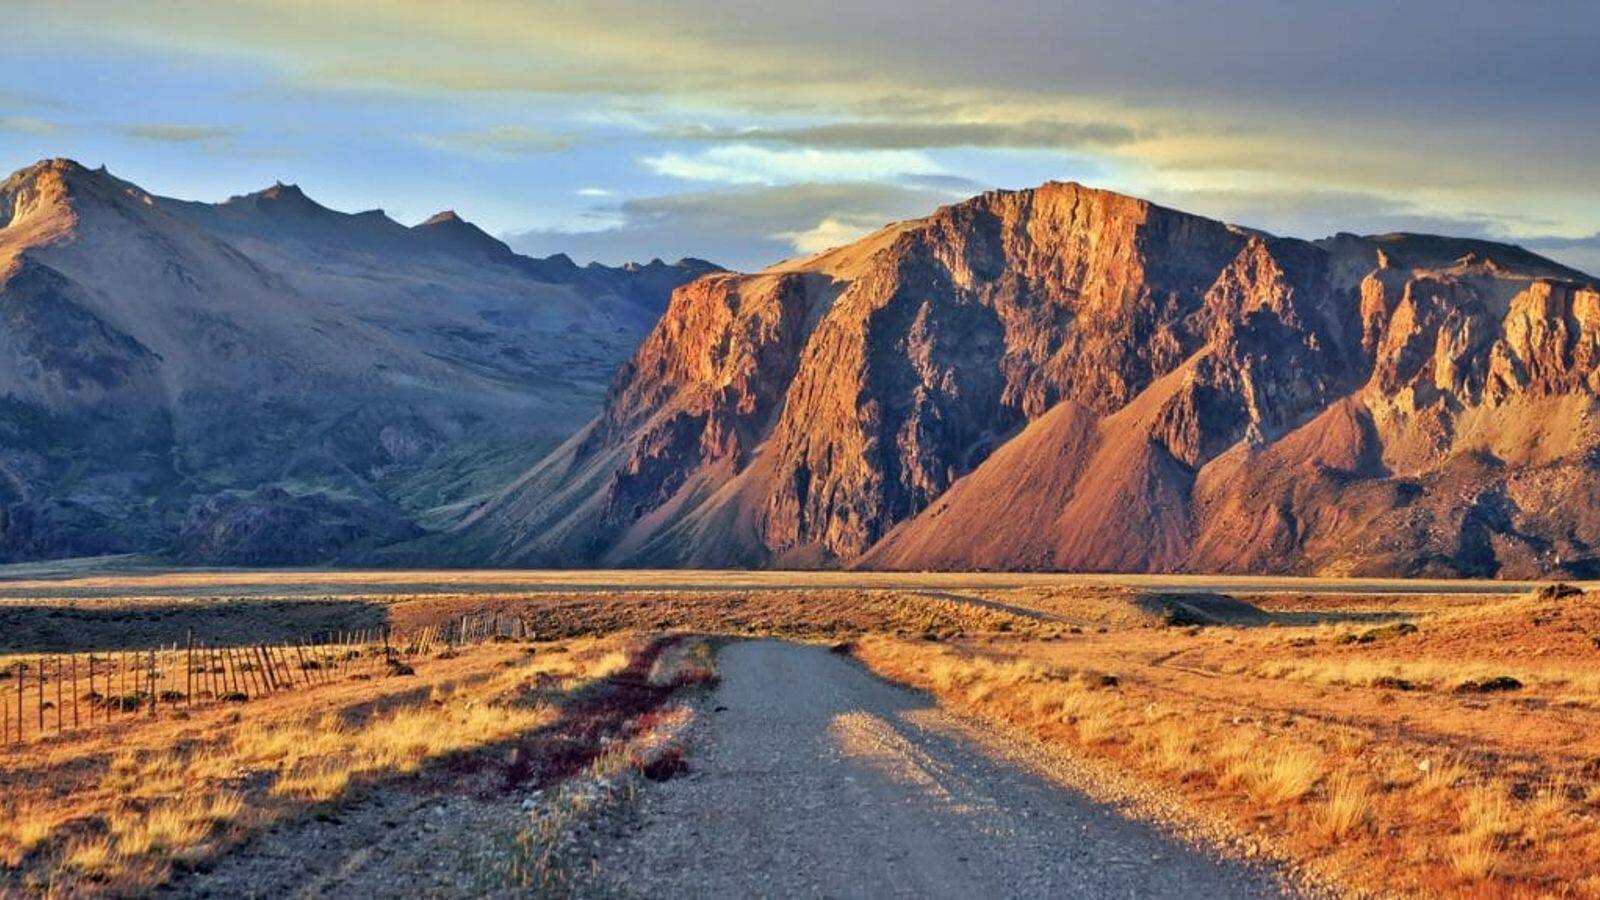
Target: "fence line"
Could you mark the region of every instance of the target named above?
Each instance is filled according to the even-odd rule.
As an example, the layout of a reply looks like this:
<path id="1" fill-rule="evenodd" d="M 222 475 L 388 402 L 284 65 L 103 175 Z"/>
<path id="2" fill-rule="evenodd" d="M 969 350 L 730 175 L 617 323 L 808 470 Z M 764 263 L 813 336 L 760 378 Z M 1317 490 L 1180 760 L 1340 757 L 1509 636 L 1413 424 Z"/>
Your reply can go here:
<path id="1" fill-rule="evenodd" d="M 439 651 L 469 647 L 489 641 L 531 639 L 535 634 L 519 615 L 480 614 L 399 634 L 387 626 L 350 630 L 334 630 L 274 644 L 217 644 L 195 639 L 191 628 L 182 641 L 156 647 L 48 654 L 17 654 L 0 671 L 0 743 L 12 743 L 144 717 L 157 718 L 163 710 L 189 709 L 198 703 L 244 702 L 282 692 L 316 687 L 342 680 L 362 680 L 409 671 L 403 660 Z"/>

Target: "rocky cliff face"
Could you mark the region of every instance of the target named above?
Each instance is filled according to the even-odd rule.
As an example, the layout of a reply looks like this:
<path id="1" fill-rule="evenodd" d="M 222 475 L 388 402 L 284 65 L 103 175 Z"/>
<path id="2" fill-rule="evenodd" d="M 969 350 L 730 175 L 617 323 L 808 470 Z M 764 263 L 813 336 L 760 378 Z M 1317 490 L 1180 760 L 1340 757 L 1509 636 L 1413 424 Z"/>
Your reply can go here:
<path id="1" fill-rule="evenodd" d="M 1597 569 L 1600 517 L 1561 501 L 1600 491 L 1595 413 L 1600 297 L 1592 279 L 1511 246 L 1417 235 L 1339 236 L 1314 243 L 1272 237 L 1070 183 L 986 194 L 821 255 L 750 276 L 716 275 L 679 290 L 663 320 L 617 378 L 603 413 L 581 434 L 468 519 L 459 540 L 496 561 L 553 564 L 842 564 L 914 568 L 1048 568 L 1510 574 Z"/>
<path id="2" fill-rule="evenodd" d="M 167 550 L 194 561 L 323 562 L 420 533 L 417 522 L 508 477 L 594 414 L 612 372 L 659 317 L 671 288 L 715 268 L 695 261 L 616 269 L 521 257 L 452 212 L 408 229 L 377 211 L 349 215 L 322 207 L 295 187 L 281 184 L 214 205 L 153 196 L 133 184 L 67 160 L 50 160 L 22 170 L 0 183 L 0 561 L 90 553 Z"/>

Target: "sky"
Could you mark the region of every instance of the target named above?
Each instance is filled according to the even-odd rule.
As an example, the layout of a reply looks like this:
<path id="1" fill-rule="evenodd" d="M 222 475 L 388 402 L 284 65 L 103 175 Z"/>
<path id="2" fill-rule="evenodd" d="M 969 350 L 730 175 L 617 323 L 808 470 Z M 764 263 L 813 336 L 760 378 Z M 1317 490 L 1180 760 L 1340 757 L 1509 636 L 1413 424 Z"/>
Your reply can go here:
<path id="1" fill-rule="evenodd" d="M 407 224 L 449 207 L 526 253 L 608 262 L 696 256 L 744 270 L 846 242 L 889 221 L 916 216 L 985 190 L 1069 179 L 1289 236 L 1410 229 L 1514 241 L 1594 273 L 1600 269 L 1600 6 L 1589 0 L 1349 0 L 1318 4 L 1270 0 L 503 0 L 3 0 L 9 47 L 0 58 L 0 163 L 12 170 L 44 157 L 69 156 L 170 196 L 215 201 L 284 180 L 337 210 L 382 209 Z"/>

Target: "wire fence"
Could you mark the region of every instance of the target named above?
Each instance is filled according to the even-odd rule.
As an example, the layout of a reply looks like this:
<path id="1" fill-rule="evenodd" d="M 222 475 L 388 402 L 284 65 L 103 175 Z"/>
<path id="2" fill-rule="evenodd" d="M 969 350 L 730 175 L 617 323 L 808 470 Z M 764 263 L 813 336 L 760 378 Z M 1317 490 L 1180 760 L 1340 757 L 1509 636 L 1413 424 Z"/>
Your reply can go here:
<path id="1" fill-rule="evenodd" d="M 340 681 L 412 674 L 410 661 L 429 654 L 500 640 L 532 639 L 533 633 L 521 617 L 485 613 L 400 633 L 387 626 L 326 632 L 300 640 L 260 643 L 196 641 L 191 630 L 182 641 L 160 646 L 102 651 L 12 655 L 0 669 L 0 741 L 14 743 L 143 717 L 148 719 L 210 703 L 237 703 Z"/>

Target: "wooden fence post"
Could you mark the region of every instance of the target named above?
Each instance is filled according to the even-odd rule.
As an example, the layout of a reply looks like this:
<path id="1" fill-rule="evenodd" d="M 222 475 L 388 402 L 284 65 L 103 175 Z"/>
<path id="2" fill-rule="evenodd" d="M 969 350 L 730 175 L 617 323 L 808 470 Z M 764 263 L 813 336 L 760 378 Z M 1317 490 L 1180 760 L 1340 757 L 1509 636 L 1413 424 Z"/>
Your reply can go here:
<path id="1" fill-rule="evenodd" d="M 266 691 L 262 683 L 262 675 L 257 665 L 251 662 L 248 648 L 241 647 L 237 649 L 242 672 L 246 674 L 252 685 L 250 692 L 253 696 L 264 695 Z"/>
<path id="2" fill-rule="evenodd" d="M 225 690 L 222 686 L 221 672 L 217 671 L 222 667 L 217 655 L 215 646 L 208 643 L 205 646 L 205 652 L 208 662 L 208 671 L 210 679 L 212 701 L 220 701 Z"/>
<path id="3" fill-rule="evenodd" d="M 231 646 L 219 647 L 219 653 L 223 656 L 224 679 L 228 686 L 226 690 L 231 693 L 244 693 L 240 680 L 241 673 L 239 672 L 236 657 Z"/>
<path id="4" fill-rule="evenodd" d="M 255 665 L 250 662 L 248 649 L 242 648 L 234 648 L 236 655 L 236 666 L 249 682 L 248 692 L 253 698 L 258 697 L 264 693 L 260 679 L 261 674 Z"/>
<path id="5" fill-rule="evenodd" d="M 257 645 L 255 651 L 261 662 L 268 693 L 276 692 L 281 689 L 274 671 L 272 662 L 263 645 Z"/>
<path id="6" fill-rule="evenodd" d="M 303 686 L 310 686 L 312 673 L 308 667 L 303 647 L 298 641 L 293 646 L 300 665 L 300 672 Z"/>
<path id="7" fill-rule="evenodd" d="M 263 644 L 259 649 L 261 653 L 265 658 L 265 669 L 269 674 L 269 689 L 275 691 L 293 687 L 293 674 L 285 660 L 272 652 L 273 648 Z"/>
<path id="8" fill-rule="evenodd" d="M 258 645 L 241 647 L 240 651 L 243 656 L 261 695 L 265 696 L 272 693 L 273 689 L 264 660 Z"/>
<path id="9" fill-rule="evenodd" d="M 326 684 L 329 680 L 330 656 L 329 650 L 331 638 L 331 634 L 322 635 L 323 641 L 319 643 L 313 642 L 312 651 L 317 664 L 317 681 L 322 684 Z"/>
<path id="10" fill-rule="evenodd" d="M 258 654 L 264 658 L 264 669 L 267 674 L 268 686 L 269 690 L 276 692 L 294 687 L 292 673 L 273 653 L 271 646 L 263 644 L 257 647 Z"/>
<path id="11" fill-rule="evenodd" d="M 283 648 L 267 645 L 262 648 L 267 656 L 269 668 L 275 675 L 279 689 L 292 689 L 295 685 L 295 679 L 293 669 Z"/>
<path id="12" fill-rule="evenodd" d="M 17 726 L 16 737 L 19 742 L 23 739 L 25 718 L 24 711 L 24 700 L 26 680 L 26 664 L 19 660 L 14 671 L 17 689 L 17 701 L 16 705 L 17 713 L 16 720 Z"/>
<path id="13" fill-rule="evenodd" d="M 264 649 L 282 688 L 291 691 L 294 687 L 294 680 L 292 668 L 285 654 L 281 652 L 281 647 L 276 649 L 280 652 L 274 652 L 274 647 L 267 645 Z"/>
<path id="14" fill-rule="evenodd" d="M 264 681 L 265 676 L 258 665 L 250 660 L 250 651 L 248 647 L 240 647 L 239 653 L 244 665 L 244 671 L 249 675 L 254 686 L 253 694 L 263 696 L 269 692 Z"/>

